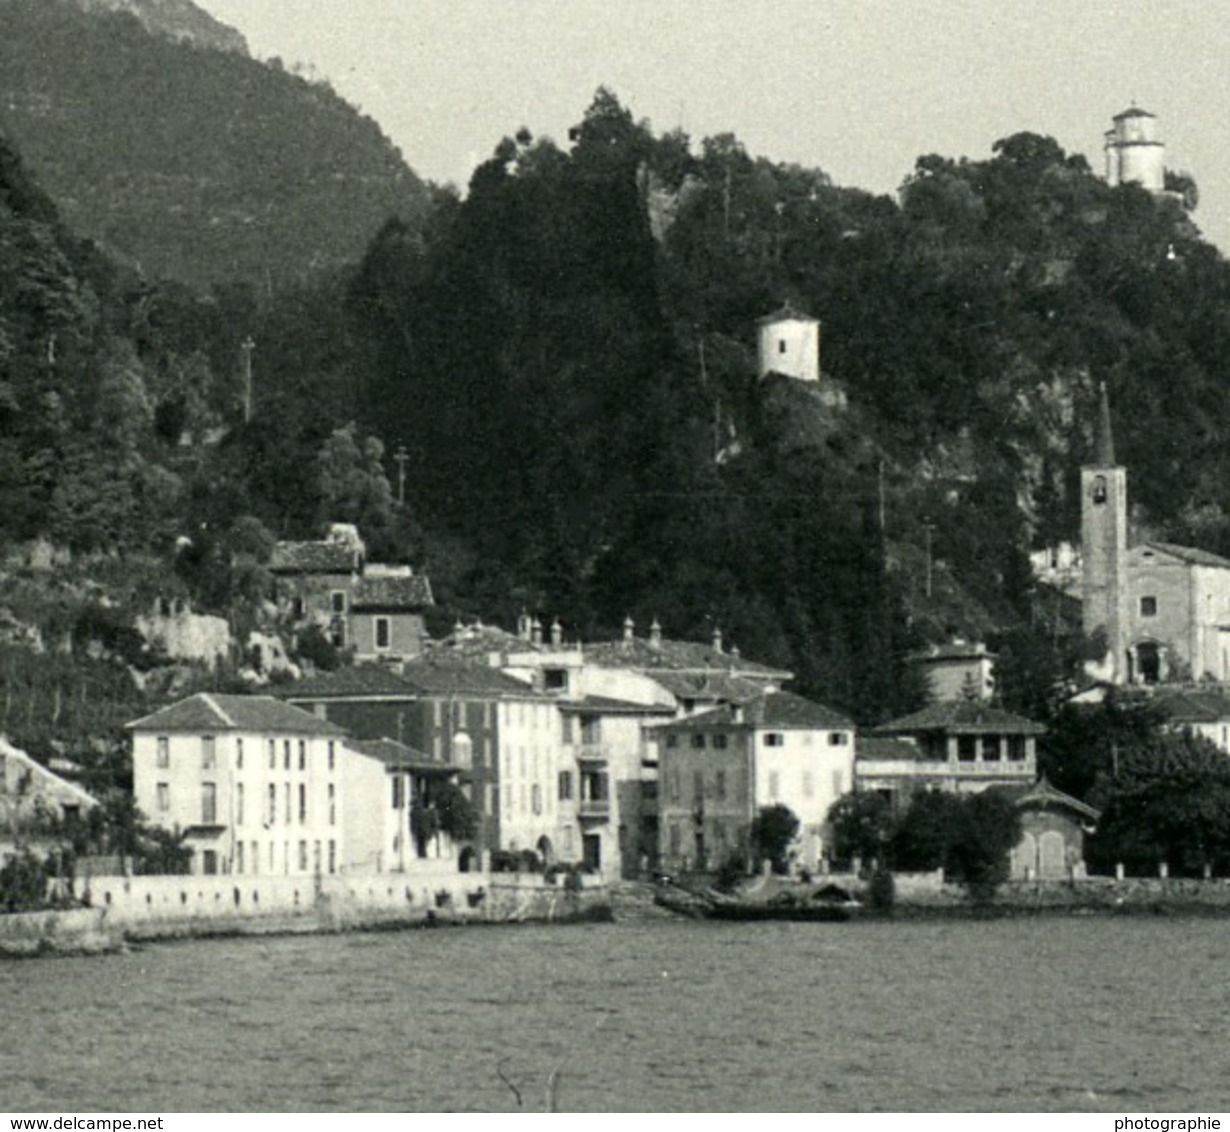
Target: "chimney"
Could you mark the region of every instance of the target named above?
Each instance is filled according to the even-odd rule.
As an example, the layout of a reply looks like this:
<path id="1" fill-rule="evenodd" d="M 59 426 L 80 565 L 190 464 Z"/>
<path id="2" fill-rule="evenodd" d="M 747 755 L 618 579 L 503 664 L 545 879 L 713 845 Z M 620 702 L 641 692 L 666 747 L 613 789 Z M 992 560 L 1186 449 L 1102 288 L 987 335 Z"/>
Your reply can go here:
<path id="1" fill-rule="evenodd" d="M 532 619 L 531 628 L 531 640 L 534 645 L 541 645 L 543 638 L 543 632 L 541 623 L 536 617 Z"/>
<path id="2" fill-rule="evenodd" d="M 722 630 L 716 626 L 713 632 L 713 650 L 720 655 L 723 651 L 722 638 Z"/>
<path id="3" fill-rule="evenodd" d="M 562 644 L 562 626 L 558 618 L 555 618 L 551 626 L 550 633 L 552 646 L 559 648 Z"/>
<path id="4" fill-rule="evenodd" d="M 629 645 L 634 639 L 634 630 L 635 624 L 630 615 L 625 618 L 623 626 L 623 641 Z"/>

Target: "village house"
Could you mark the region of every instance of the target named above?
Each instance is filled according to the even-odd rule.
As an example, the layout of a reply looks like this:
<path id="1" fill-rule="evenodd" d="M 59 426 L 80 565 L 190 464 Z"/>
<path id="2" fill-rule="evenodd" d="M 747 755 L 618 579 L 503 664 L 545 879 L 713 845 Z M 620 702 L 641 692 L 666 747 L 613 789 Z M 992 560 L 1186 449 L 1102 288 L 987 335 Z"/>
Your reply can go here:
<path id="1" fill-rule="evenodd" d="M 446 833 L 433 832 L 429 837 L 415 827 L 415 809 L 431 810 L 434 791 L 443 783 L 457 780 L 461 772 L 457 767 L 445 765 L 406 745 L 390 739 L 366 740 L 346 739 L 343 826 L 346 832 L 343 872 L 404 872 L 411 863 L 427 859 L 456 859 L 462 872 L 477 864 L 474 850 L 456 846 Z"/>
<path id="2" fill-rule="evenodd" d="M 1008 791 L 1020 816 L 1022 828 L 1021 838 L 1010 857 L 1010 877 L 1015 880 L 1052 881 L 1082 879 L 1086 874 L 1084 847 L 1086 836 L 1093 831 L 1099 817 L 1098 811 L 1075 798 L 1056 789 L 1044 778 L 1031 786 Z"/>
<path id="3" fill-rule="evenodd" d="M 966 699 L 991 700 L 995 690 L 994 669 L 996 658 L 982 642 L 967 642 L 959 637 L 946 644 L 932 646 L 907 658 L 908 663 L 921 672 L 932 701 Z"/>
<path id="4" fill-rule="evenodd" d="M 191 869 L 197 874 L 308 875 L 337 872 L 344 858 L 342 729 L 272 697 L 199 693 L 127 725 L 132 734 L 134 795 L 138 806 L 151 822 L 182 834 L 192 854 Z"/>
<path id="5" fill-rule="evenodd" d="M 856 772 L 860 788 L 882 793 L 903 809 L 915 791 L 933 789 L 962 793 L 976 792 L 995 786 L 1013 786 L 1032 783 L 1036 777 L 1036 739 L 1046 730 L 1039 724 L 978 700 L 960 699 L 940 702 L 875 729 L 868 738 L 860 738 Z"/>
<path id="6" fill-rule="evenodd" d="M 779 804 L 788 807 L 800 821 L 798 863 L 812 871 L 823 866 L 828 846 L 827 814 L 834 801 L 853 788 L 855 739 L 853 722 L 838 712 L 790 693 L 774 691 L 748 703 L 715 709 L 659 727 L 659 817 L 662 840 L 662 864 L 666 869 L 715 868 L 732 856 L 747 859 L 751 825 L 762 808 Z"/>
<path id="7" fill-rule="evenodd" d="M 325 540 L 301 542 L 282 541 L 275 544 L 269 567 L 275 582 L 274 599 L 281 613 L 298 629 L 317 624 L 337 648 L 349 648 L 357 661 L 399 662 L 421 656 L 427 636 L 423 612 L 434 604 L 429 580 L 406 565 L 392 565 L 367 562 L 365 545 L 353 525 L 334 524 Z"/>
<path id="8" fill-rule="evenodd" d="M 0 863 L 23 847 L 43 850 L 57 829 L 81 819 L 98 804 L 95 798 L 77 785 L 64 779 L 0 736 Z"/>

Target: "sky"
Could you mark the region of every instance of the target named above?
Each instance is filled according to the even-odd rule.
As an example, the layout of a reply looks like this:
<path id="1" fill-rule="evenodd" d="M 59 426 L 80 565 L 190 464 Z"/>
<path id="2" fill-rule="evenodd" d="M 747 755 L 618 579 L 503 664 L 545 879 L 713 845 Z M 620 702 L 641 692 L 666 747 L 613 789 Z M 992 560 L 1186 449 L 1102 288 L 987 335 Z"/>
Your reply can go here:
<path id="1" fill-rule="evenodd" d="M 986 159 L 995 140 L 1025 130 L 1052 136 L 1069 152 L 1085 153 L 1095 171 L 1103 172 L 1102 138 L 1114 114 L 1134 104 L 1156 114 L 1169 168 L 1190 172 L 1201 190 L 1195 220 L 1209 240 L 1230 250 L 1230 153 L 1223 116 L 1230 112 L 1230 0 L 835 0 L 197 0 L 201 7 L 244 34 L 254 55 L 307 65 L 383 128 L 421 178 L 466 187 L 472 169 L 521 126 L 563 144 L 601 84 L 610 88 L 637 119 L 648 119 L 656 134 L 682 126 L 697 147 L 704 136 L 733 132 L 751 155 L 822 169 L 839 185 L 893 194 L 922 153 Z"/>

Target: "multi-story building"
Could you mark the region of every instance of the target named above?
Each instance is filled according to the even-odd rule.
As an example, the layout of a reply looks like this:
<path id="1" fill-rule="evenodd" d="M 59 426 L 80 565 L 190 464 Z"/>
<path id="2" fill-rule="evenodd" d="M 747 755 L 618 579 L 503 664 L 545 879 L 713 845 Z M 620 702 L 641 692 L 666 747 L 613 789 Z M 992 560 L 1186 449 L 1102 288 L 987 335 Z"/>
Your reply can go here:
<path id="1" fill-rule="evenodd" d="M 800 821 L 798 863 L 813 870 L 825 860 L 828 841 L 827 814 L 833 803 L 853 787 L 855 738 L 853 722 L 840 713 L 788 692 L 770 692 L 746 704 L 719 708 L 659 727 L 659 808 L 663 865 L 669 869 L 714 868 L 733 855 L 747 859 L 751 826 L 762 807 L 787 806 Z"/>
<path id="2" fill-rule="evenodd" d="M 52 824 L 69 824 L 83 817 L 99 803 L 88 792 L 61 777 L 0 737 L 0 863 L 20 845 L 26 846 L 45 840 Z"/>
<path id="3" fill-rule="evenodd" d="M 183 834 L 192 853 L 192 872 L 204 874 L 299 875 L 337 872 L 344 855 L 342 812 L 343 803 L 342 730 L 329 722 L 271 697 L 199 693 L 132 723 L 134 792 L 139 809 L 154 823 Z"/>

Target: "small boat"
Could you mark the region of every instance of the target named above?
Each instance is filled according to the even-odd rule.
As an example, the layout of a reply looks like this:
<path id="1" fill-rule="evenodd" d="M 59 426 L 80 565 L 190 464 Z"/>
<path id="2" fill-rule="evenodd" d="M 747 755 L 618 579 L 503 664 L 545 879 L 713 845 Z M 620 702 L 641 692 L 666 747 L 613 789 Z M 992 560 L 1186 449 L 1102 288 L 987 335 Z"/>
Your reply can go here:
<path id="1" fill-rule="evenodd" d="M 736 921 L 767 921 L 842 922 L 850 920 L 862 905 L 847 892 L 835 885 L 827 885 L 819 890 L 802 893 L 791 891 L 779 891 L 767 898 L 761 899 L 722 893 L 710 888 L 699 891 L 668 882 L 660 885 L 655 895 L 655 903 L 676 912 L 696 918 Z"/>

